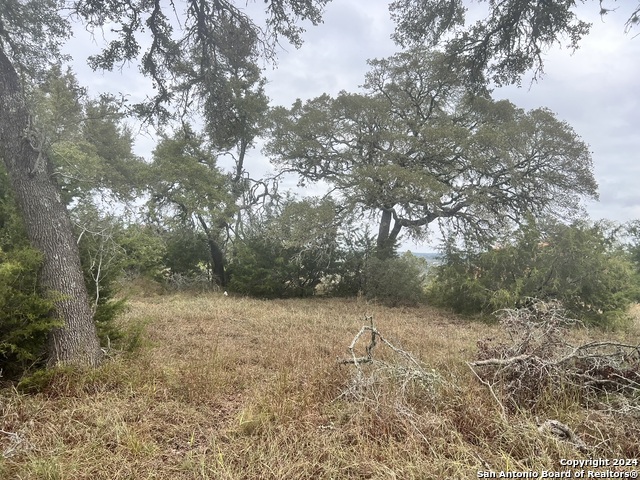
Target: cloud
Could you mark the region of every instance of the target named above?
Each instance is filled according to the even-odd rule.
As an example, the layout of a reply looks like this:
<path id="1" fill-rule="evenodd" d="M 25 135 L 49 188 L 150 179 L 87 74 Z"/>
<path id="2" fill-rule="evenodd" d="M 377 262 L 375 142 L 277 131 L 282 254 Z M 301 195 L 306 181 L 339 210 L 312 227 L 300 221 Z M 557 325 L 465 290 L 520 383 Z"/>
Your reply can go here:
<path id="1" fill-rule="evenodd" d="M 552 49 L 545 58 L 545 76 L 538 82 L 522 88 L 509 87 L 497 90 L 496 97 L 507 98 L 523 108 L 548 107 L 560 118 L 572 126 L 592 150 L 595 176 L 600 186 L 600 203 L 589 202 L 587 209 L 594 219 L 605 218 L 622 221 L 638 218 L 640 211 L 640 195 L 635 194 L 635 186 L 640 178 L 640 96 L 637 83 L 640 76 L 640 39 L 624 33 L 623 16 L 608 16 L 602 21 L 593 5 L 582 5 L 582 16 L 593 22 L 591 33 L 583 41 L 579 50 L 573 53 L 565 49 Z"/>

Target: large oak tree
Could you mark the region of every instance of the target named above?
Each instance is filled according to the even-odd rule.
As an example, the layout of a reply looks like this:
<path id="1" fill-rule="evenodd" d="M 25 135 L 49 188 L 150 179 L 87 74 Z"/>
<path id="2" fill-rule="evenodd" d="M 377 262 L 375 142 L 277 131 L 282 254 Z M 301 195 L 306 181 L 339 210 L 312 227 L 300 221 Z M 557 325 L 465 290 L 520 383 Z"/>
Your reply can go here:
<path id="1" fill-rule="evenodd" d="M 415 50 L 372 62 L 363 94 L 340 93 L 336 98 L 324 95 L 306 102 L 298 101 L 290 108 L 277 107 L 271 114 L 271 136 L 266 149 L 280 170 L 297 173 L 302 182 L 327 181 L 349 206 L 376 214 L 379 220 L 377 244 L 380 251 L 390 251 L 403 230 L 418 236 L 425 234 L 427 225 L 437 221 L 470 239 L 488 241 L 498 232 L 529 215 L 571 216 L 579 211 L 581 198 L 598 196 L 589 149 L 570 126 L 543 108 L 526 112 L 507 101 L 493 101 L 488 94 L 474 95 L 465 86 L 465 81 L 448 68 L 445 55 Z"/>

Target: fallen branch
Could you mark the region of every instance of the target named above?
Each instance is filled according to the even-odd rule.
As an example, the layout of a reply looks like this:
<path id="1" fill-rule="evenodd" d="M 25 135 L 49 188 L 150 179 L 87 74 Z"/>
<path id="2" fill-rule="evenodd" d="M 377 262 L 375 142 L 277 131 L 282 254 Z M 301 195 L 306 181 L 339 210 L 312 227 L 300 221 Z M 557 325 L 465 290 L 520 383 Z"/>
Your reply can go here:
<path id="1" fill-rule="evenodd" d="M 370 322 L 370 326 L 363 326 L 353 339 L 348 349 L 351 354 L 351 358 L 340 361 L 341 364 L 353 364 L 357 366 L 363 363 L 370 363 L 372 360 L 372 352 L 376 345 L 376 339 L 379 333 L 375 328 L 373 324 L 373 317 L 366 317 L 364 318 Z M 356 357 L 355 352 L 355 346 L 360 338 L 366 331 L 371 331 L 371 339 L 369 344 L 366 348 L 366 356 L 362 357 Z"/>
<path id="2" fill-rule="evenodd" d="M 473 363 L 467 362 L 467 364 L 470 368 L 472 372 L 480 382 L 486 386 L 489 390 L 492 396 L 498 405 L 500 409 L 501 414 L 501 418 L 505 421 L 507 420 L 506 410 L 503 404 L 496 394 L 491 383 L 484 379 L 475 371 L 473 367 Z"/>
<path id="3" fill-rule="evenodd" d="M 548 434 L 562 441 L 569 443 L 583 453 L 588 453 L 588 448 L 585 442 L 577 435 L 567 425 L 556 420 L 547 420 L 538 427 L 538 431 L 541 433 Z"/>
<path id="4" fill-rule="evenodd" d="M 561 391 L 569 386 L 579 391 L 584 402 L 598 401 L 601 393 L 623 394 L 629 401 L 625 408 L 626 412 L 634 411 L 640 400 L 640 346 L 608 341 L 594 341 L 574 347 L 565 340 L 568 327 L 576 324 L 575 320 L 565 318 L 557 303 L 546 304 L 537 301 L 528 308 L 498 311 L 501 324 L 511 337 L 511 343 L 492 344 L 488 341 L 478 342 L 480 359 L 467 363 L 479 380 L 488 387 L 503 411 L 505 402 L 516 408 L 531 407 L 542 398 L 539 393 L 544 390 Z"/>
<path id="5" fill-rule="evenodd" d="M 523 354 L 518 356 L 509 358 L 494 358 L 472 362 L 468 362 L 468 365 L 473 367 L 482 366 L 503 366 L 522 361 L 525 361 L 531 358 L 531 355 Z"/>
<path id="6" fill-rule="evenodd" d="M 347 350 L 349 354 L 348 358 L 337 360 L 339 365 L 355 365 L 357 373 L 352 380 L 350 385 L 338 398 L 346 395 L 361 398 L 364 390 L 378 382 L 389 379 L 400 385 L 401 395 L 405 394 L 406 388 L 413 382 L 417 382 L 431 390 L 436 383 L 442 382 L 441 376 L 433 370 L 426 370 L 421 363 L 408 352 L 394 345 L 384 337 L 374 325 L 373 317 L 369 316 L 364 319 L 370 325 L 364 325 L 353 338 Z M 373 358 L 374 350 L 378 344 L 386 345 L 397 357 L 391 362 L 382 361 Z M 368 332 L 370 333 L 370 339 L 368 344 L 365 348 L 365 354 L 358 356 L 355 350 L 361 338 Z M 370 374 L 367 378 L 361 368 L 364 365 L 368 365 Z"/>

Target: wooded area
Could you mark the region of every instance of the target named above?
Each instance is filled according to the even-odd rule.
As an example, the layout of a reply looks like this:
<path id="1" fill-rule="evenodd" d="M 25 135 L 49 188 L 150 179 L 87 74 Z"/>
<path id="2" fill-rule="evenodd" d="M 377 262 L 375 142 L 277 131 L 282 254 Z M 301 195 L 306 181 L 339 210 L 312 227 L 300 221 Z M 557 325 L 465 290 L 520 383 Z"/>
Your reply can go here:
<path id="1" fill-rule="evenodd" d="M 300 47 L 303 20 L 319 23 L 325 1 L 266 2 L 267 31 L 233 3 L 187 1 L 182 12 L 156 3 L 124 2 L 120 7 L 84 2 L 39 2 L 11 0 L 2 10 L 2 94 L 1 143 L 6 175 L 2 192 L 3 263 L 7 327 L 2 347 L 7 359 L 33 361 L 41 347 L 16 345 L 14 329 L 48 331 L 47 362 L 97 365 L 102 355 L 98 339 L 124 302 L 114 299 L 116 282 L 140 276 L 173 288 L 218 288 L 266 298 L 316 295 L 364 295 L 397 304 L 429 300 L 464 312 L 485 312 L 522 304 L 526 298 L 563 299 L 573 311 L 603 324 L 621 316 L 637 295 L 636 226 L 584 222 L 582 203 L 598 196 L 590 150 L 573 129 L 543 106 L 527 112 L 505 100 L 492 100 L 489 82 L 517 82 L 525 72 L 542 70 L 541 50 L 568 34 L 574 47 L 589 30 L 568 5 L 558 1 L 551 9 L 513 0 L 496 6 L 485 22 L 461 31 L 461 2 L 393 2 L 390 6 L 400 52 L 388 58 L 372 60 L 362 90 L 300 101 L 290 107 L 269 105 L 261 63 L 275 58 L 280 37 Z M 115 38 L 89 60 L 94 69 L 112 69 L 122 61 L 139 61 L 141 74 L 152 78 L 156 90 L 145 102 L 130 106 L 110 94 L 91 98 L 58 52 L 71 30 L 71 21 L 98 30 L 108 23 L 122 25 Z M 400 238 L 426 239 L 430 225 L 439 225 L 444 263 L 427 281 L 424 266 L 412 257 L 397 258 Z M 133 155 L 134 136 L 125 119 L 132 114 L 159 128 L 160 138 L 150 159 Z M 259 138 L 267 141 L 264 151 L 277 169 L 271 177 L 255 178 L 245 167 L 245 156 Z M 330 190 L 323 197 L 300 197 L 278 190 L 280 176 L 298 175 L 300 186 L 324 182 Z M 143 48 L 137 34 L 143 23 L 151 42 Z M 20 285 L 10 280 L 25 270 L 34 276 Z M 30 296 L 35 304 L 11 303 L 17 294 Z M 218 166 L 221 157 L 234 159 L 230 171 Z M 637 8 L 626 23 L 629 28 L 636 22 Z M 181 32 L 175 31 L 172 18 L 181 21 Z"/>
<path id="2" fill-rule="evenodd" d="M 320 25 L 328 0 L 265 0 L 262 11 L 230 0 L 141 1 L 5 0 L 0 8 L 0 295 L 0 381 L 14 388 L 1 417 L 14 426 L 23 413 L 9 413 L 20 394 L 73 396 L 130 389 L 130 397 L 163 393 L 165 400 L 195 401 L 187 387 L 181 391 L 151 357 L 146 358 L 151 372 L 123 388 L 126 368 L 147 368 L 126 355 L 141 347 L 147 323 L 160 343 L 148 348 L 170 354 L 193 351 L 185 342 L 224 333 L 249 357 L 261 351 L 260 375 L 266 375 L 284 355 L 295 387 L 283 378 L 275 398 L 296 397 L 299 413 L 240 411 L 239 433 L 246 436 L 268 431 L 274 419 L 319 415 L 305 410 L 310 404 L 333 421 L 312 426 L 337 431 L 352 420 L 324 410 L 327 405 L 354 402 L 377 415 L 349 430 L 356 440 L 330 437 L 340 445 L 376 438 L 418 440 L 411 448 L 439 459 L 447 444 L 468 446 L 499 424 L 507 438 L 521 412 L 547 414 L 562 402 L 581 412 L 595 409 L 628 422 L 626 428 L 637 433 L 640 358 L 638 346 L 617 338 L 576 344 L 582 335 L 604 335 L 604 331 L 634 332 L 633 306 L 640 302 L 640 219 L 623 223 L 587 217 L 584 205 L 599 198 L 590 142 L 543 104 L 528 110 L 495 95 L 495 87 L 520 84 L 526 75 L 543 82 L 545 52 L 553 46 L 579 47 L 591 28 L 579 15 L 581 9 L 597 9 L 603 18 L 614 9 L 601 2 L 503 0 L 484 3 L 486 17 L 472 21 L 463 0 L 395 0 L 388 5 L 398 53 L 372 60 L 360 88 L 275 106 L 265 92 L 267 68 L 272 68 L 284 43 L 303 49 L 303 27 Z M 341 324 L 330 312 L 362 305 L 411 325 L 398 331 L 409 338 L 431 328 L 429 321 L 446 311 L 450 338 L 496 316 L 491 332 L 499 337 L 469 341 L 457 351 L 469 361 L 431 358 L 434 369 L 388 336 L 369 316 L 348 346 L 349 357 L 336 360 L 331 346 L 316 347 L 331 324 Z M 131 66 L 154 85 L 145 100 L 132 104 L 123 96 L 86 90 L 61 50 L 75 29 L 84 29 L 104 40 L 88 61 L 97 73 Z M 601 448 L 592 432 L 614 431 L 596 422 L 586 443 L 559 419 L 545 420 L 529 439 L 542 450 L 548 431 L 564 431 L 563 448 L 586 454 Z M 215 328 L 198 318 L 198 328 L 144 302 L 158 294 L 173 306 L 188 298 L 196 311 L 206 299 Z M 435 232 L 440 241 L 436 263 L 400 251 L 402 240 L 431 241 Z M 147 158 L 136 154 L 132 118 L 152 130 L 157 141 Z M 242 370 L 241 352 L 223 353 L 246 378 L 246 387 L 220 381 L 220 392 L 231 385 L 258 397 L 254 373 Z M 227 323 L 243 308 L 261 320 L 249 336 Z M 638 456 L 637 445 L 610 433 L 607 455 Z M 258 147 L 273 168 L 267 175 L 249 170 L 247 156 Z M 0 429 L 13 443 L 2 458 L 32 450 L 19 432 Z M 628 7 L 620 35 L 634 31 L 639 20 L 640 3 Z M 265 320 L 270 308 L 293 308 L 311 326 L 303 328 L 289 313 Z M 494 417 L 489 425 L 461 403 L 463 397 Z M 307 318 L 311 303 L 277 303 L 302 298 L 324 309 L 322 318 Z M 214 395 L 192 370 L 186 377 L 207 398 Z M 240 478 L 238 473 L 220 477 L 224 461 L 220 452 L 212 478 Z M 433 426 L 442 444 L 437 452 L 424 431 Z M 17 464 L 0 463 L 0 474 L 22 472 Z M 373 477 L 344 465 L 345 478 Z M 483 469 L 488 463 L 477 454 L 468 463 Z M 297 397 L 309 388 L 318 404 Z M 475 383 L 461 385 L 461 366 Z M 254 471 L 235 458 L 235 472 Z M 283 179 L 296 179 L 298 188 L 285 189 Z M 357 353 L 359 342 L 370 336 L 364 354 Z M 166 339 L 174 321 L 179 338 Z M 215 398 L 234 412 L 233 400 Z M 321 359 L 322 373 L 314 369 L 314 355 Z M 318 460 L 331 479 L 337 473 Z M 145 307 L 158 318 L 142 318 Z M 177 314 L 191 318 L 188 306 Z"/>

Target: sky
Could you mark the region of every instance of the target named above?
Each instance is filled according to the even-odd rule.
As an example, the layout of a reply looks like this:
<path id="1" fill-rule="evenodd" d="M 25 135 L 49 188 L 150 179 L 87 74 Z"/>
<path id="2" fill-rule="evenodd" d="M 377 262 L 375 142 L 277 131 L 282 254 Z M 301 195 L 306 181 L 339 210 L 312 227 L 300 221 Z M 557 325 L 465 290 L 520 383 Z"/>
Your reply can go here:
<path id="1" fill-rule="evenodd" d="M 545 56 L 545 74 L 536 84 L 524 79 L 521 88 L 513 86 L 496 89 L 493 95 L 496 99 L 508 99 L 521 108 L 528 109 L 547 107 L 561 120 L 566 121 L 590 147 L 593 157 L 595 177 L 599 185 L 600 200 L 585 204 L 590 217 L 595 220 L 604 218 L 622 222 L 640 218 L 640 82 L 640 29 L 624 34 L 625 11 L 622 7 L 603 18 L 599 17 L 599 2 L 578 3 L 577 15 L 593 24 L 590 34 L 582 40 L 580 49 L 575 52 L 565 48 L 552 48 Z M 266 91 L 273 105 L 289 106 L 298 98 L 305 100 L 327 93 L 333 96 L 342 90 L 358 92 L 368 68 L 367 59 L 389 57 L 400 50 L 390 39 L 393 27 L 387 8 L 388 2 L 377 0 L 333 0 L 325 10 L 324 23 L 316 27 L 309 25 L 303 37 L 304 45 L 299 49 L 286 45 L 279 53 L 276 67 L 266 64 L 265 75 L 268 80 Z M 94 95 L 105 90 L 129 94 L 132 101 L 143 98 L 150 85 L 138 75 L 135 65 L 118 72 L 103 74 L 90 71 L 85 62 L 87 55 L 96 52 L 99 40 L 93 41 L 84 31 L 78 30 L 67 48 L 74 58 L 74 67 L 81 83 L 88 86 Z M 269 170 L 269 162 L 257 148 L 251 154 L 246 166 L 253 176 Z M 154 145 L 154 137 L 141 135 L 136 144 L 137 153 L 148 158 Z M 417 251 L 429 249 L 406 241 L 403 246 Z M 295 181 L 291 179 L 280 188 L 295 187 Z M 262 1 L 248 5 L 249 9 L 261 8 Z M 470 8 L 477 8 L 477 3 L 471 3 Z"/>

